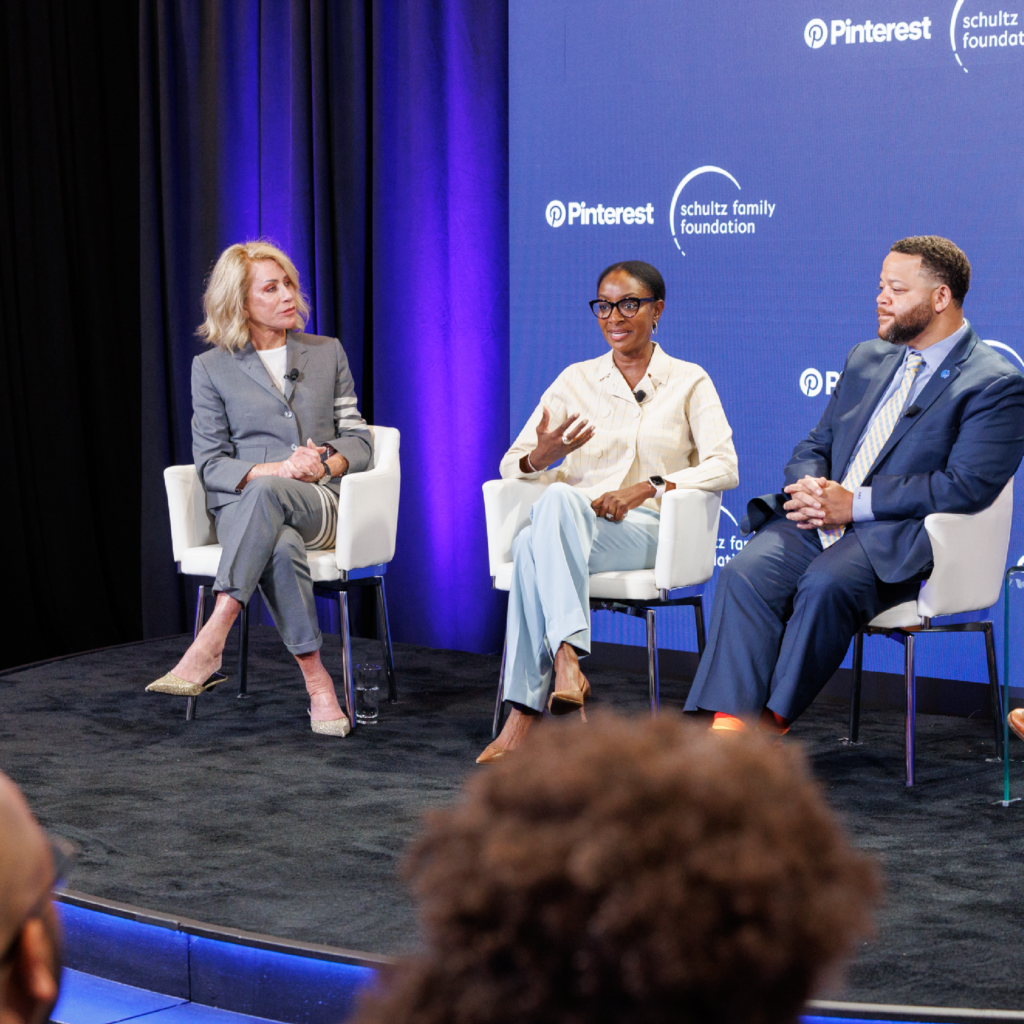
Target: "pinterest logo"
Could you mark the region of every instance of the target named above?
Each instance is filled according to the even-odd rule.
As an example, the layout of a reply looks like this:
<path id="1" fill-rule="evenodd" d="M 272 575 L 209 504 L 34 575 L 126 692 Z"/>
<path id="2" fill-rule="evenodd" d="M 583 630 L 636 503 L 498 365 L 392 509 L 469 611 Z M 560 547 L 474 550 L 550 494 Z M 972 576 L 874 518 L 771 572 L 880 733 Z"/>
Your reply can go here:
<path id="1" fill-rule="evenodd" d="M 807 23 L 804 30 L 804 40 L 808 47 L 815 49 L 822 47 L 826 42 L 828 35 L 828 27 L 822 19 L 818 18 L 814 18 Z"/>
<path id="2" fill-rule="evenodd" d="M 807 368 L 800 374 L 800 387 L 804 395 L 808 397 L 815 397 L 821 392 L 823 385 L 823 379 L 821 374 L 816 368 Z"/>

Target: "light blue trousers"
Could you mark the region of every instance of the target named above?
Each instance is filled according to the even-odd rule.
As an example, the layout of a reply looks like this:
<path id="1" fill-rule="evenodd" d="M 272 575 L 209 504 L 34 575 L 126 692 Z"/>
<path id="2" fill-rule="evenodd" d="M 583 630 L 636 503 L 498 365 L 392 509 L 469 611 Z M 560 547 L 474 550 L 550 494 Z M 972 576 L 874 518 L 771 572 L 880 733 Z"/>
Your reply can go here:
<path id="1" fill-rule="evenodd" d="M 557 483 L 550 486 L 531 508 L 531 524 L 516 537 L 512 547 L 514 566 L 507 616 L 504 698 L 540 711 L 545 707 L 552 680 L 554 655 L 565 640 L 582 653 L 590 653 L 589 575 L 595 572 L 654 568 L 661 514 L 647 508 L 632 509 L 621 523 L 610 522 L 595 515 L 586 494 L 567 484 Z"/>

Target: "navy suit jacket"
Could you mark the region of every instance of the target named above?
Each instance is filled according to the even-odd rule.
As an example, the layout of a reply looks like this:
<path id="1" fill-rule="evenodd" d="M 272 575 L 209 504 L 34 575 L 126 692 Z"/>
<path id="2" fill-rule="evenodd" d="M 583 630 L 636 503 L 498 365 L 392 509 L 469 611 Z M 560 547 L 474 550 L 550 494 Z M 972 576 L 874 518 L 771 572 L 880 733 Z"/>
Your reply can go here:
<path id="1" fill-rule="evenodd" d="M 1015 472 L 1024 454 L 1024 376 L 969 328 L 913 402 L 921 410 L 914 417 L 901 417 L 863 483 L 871 486 L 874 521 L 856 523 L 856 533 L 879 579 L 896 583 L 930 572 L 933 552 L 922 520 L 932 512 L 975 513 L 989 506 Z M 836 479 L 843 473 L 876 405 L 894 377 L 903 355 L 902 347 L 877 339 L 854 346 L 819 424 L 796 447 L 785 469 L 786 485 L 808 476 Z M 757 529 L 782 509 L 787 496 L 782 493 L 752 499 L 741 527 L 747 532 Z"/>

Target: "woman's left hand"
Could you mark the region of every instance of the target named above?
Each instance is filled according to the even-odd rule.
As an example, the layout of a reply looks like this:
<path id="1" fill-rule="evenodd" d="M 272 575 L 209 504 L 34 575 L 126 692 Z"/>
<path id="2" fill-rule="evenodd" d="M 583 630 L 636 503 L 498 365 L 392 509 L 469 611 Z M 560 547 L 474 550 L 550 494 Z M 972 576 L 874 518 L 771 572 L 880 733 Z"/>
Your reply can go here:
<path id="1" fill-rule="evenodd" d="M 590 505 L 597 515 L 611 521 L 622 522 L 627 512 L 642 505 L 645 501 L 654 496 L 655 489 L 647 480 L 631 486 L 603 494 Z"/>

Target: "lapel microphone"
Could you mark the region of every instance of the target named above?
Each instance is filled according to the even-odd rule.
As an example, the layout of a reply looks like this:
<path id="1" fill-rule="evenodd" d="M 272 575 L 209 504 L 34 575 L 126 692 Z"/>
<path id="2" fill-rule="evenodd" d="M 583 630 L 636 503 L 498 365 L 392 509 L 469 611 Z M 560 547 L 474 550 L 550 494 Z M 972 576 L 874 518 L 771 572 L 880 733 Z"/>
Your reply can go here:
<path id="1" fill-rule="evenodd" d="M 646 394 L 643 390 L 639 390 L 634 393 L 634 397 L 639 405 L 647 398 Z"/>
<path id="2" fill-rule="evenodd" d="M 284 379 L 293 382 L 297 381 L 299 377 L 299 371 L 297 368 L 293 368 L 290 372 L 284 375 Z"/>
<path id="3" fill-rule="evenodd" d="M 904 415 L 907 418 L 911 418 L 917 415 L 921 410 L 921 409 L 917 404 L 913 404 L 905 410 Z"/>

